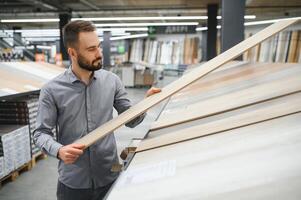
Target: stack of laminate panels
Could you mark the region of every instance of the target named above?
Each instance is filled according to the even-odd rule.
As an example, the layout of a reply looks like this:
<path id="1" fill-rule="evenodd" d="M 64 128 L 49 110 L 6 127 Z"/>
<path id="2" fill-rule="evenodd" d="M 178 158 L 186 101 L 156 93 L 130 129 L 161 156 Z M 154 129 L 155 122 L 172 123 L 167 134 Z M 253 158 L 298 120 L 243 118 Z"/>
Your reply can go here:
<path id="1" fill-rule="evenodd" d="M 0 62 L 0 97 L 4 97 L 4 96 L 20 94 L 26 92 L 31 92 L 36 91 L 40 89 L 44 83 L 57 76 L 65 71 L 65 69 L 51 64 L 46 63 L 28 62 Z"/>
<path id="2" fill-rule="evenodd" d="M 35 144 L 33 140 L 33 135 L 34 131 L 36 128 L 36 120 L 38 108 L 38 95 L 30 95 L 30 96 L 22 98 L 23 99 L 4 101 L 0 102 L 0 124 L 15 124 L 24 125 L 28 124 L 30 134 L 31 144 L 31 151 L 32 155 L 34 155 L 40 151 L 40 150 Z M 54 136 L 56 139 L 56 128 L 53 129 Z"/>
<path id="3" fill-rule="evenodd" d="M 11 172 L 20 167 L 31 160 L 30 141 L 29 130 L 28 126 L 16 125 L 0 125 L 0 152 L 2 158 L 0 161 L 1 162 L 0 167 L 1 171 L 0 172 L 0 178 L 7 175 Z"/>
<path id="4" fill-rule="evenodd" d="M 146 138 L 140 143 L 130 164 L 117 180 L 107 199 L 232 199 L 301 199 L 300 187 L 301 181 L 301 159 L 300 155 L 301 147 L 301 64 L 265 63 L 243 63 L 233 62 L 199 80 L 172 96 L 157 120 L 152 126 Z"/>

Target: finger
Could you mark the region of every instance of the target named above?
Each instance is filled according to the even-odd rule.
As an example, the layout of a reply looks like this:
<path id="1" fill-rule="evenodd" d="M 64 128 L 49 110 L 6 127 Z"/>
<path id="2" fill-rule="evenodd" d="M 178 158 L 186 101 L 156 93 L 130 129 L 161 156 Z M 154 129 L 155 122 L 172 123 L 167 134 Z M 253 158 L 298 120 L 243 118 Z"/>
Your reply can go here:
<path id="1" fill-rule="evenodd" d="M 73 147 L 79 149 L 84 149 L 85 147 L 85 145 L 83 144 L 74 143 L 70 145 Z"/>
<path id="2" fill-rule="evenodd" d="M 67 164 L 71 164 L 74 163 L 74 160 L 65 159 L 67 160 L 63 161 Z"/>
<path id="3" fill-rule="evenodd" d="M 76 158 L 66 158 L 65 160 L 69 162 L 73 163 L 78 159 Z"/>
<path id="4" fill-rule="evenodd" d="M 153 92 L 157 93 L 162 91 L 161 90 L 160 88 L 156 88 L 152 90 L 154 91 Z"/>
<path id="5" fill-rule="evenodd" d="M 82 150 L 75 148 L 69 148 L 67 151 L 67 153 L 75 155 L 79 155 L 83 154 L 83 150 Z"/>
<path id="6" fill-rule="evenodd" d="M 77 155 L 73 155 L 73 154 L 66 153 L 65 157 L 69 159 L 76 159 L 80 156 Z"/>

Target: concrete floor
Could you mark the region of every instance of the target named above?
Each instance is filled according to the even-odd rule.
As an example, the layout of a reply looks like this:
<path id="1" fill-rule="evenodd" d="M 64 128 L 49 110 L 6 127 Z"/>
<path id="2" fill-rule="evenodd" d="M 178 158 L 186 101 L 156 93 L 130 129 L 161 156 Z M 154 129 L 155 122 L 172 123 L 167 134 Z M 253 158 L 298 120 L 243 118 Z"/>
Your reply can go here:
<path id="1" fill-rule="evenodd" d="M 10 182 L 4 185 L 0 190 L 0 199 L 3 200 L 56 200 L 56 188 L 58 175 L 57 170 L 57 166 L 58 162 L 57 159 L 50 157 L 46 158 L 46 159 L 38 161 L 36 166 L 31 170 L 27 172 L 22 173 L 14 182 Z M 163 102 L 148 111 L 146 117 L 142 123 L 133 129 L 125 127 L 123 127 L 115 131 L 115 135 L 117 143 L 119 155 L 124 148 L 130 144 L 132 138 L 142 138 L 147 132 L 151 124 L 156 118 L 164 105 L 165 102 Z M 131 101 L 133 105 L 142 100 L 148 88 L 127 88 L 128 96 Z M 160 88 L 174 80 L 175 80 L 175 77 L 166 77 L 156 86 Z"/>

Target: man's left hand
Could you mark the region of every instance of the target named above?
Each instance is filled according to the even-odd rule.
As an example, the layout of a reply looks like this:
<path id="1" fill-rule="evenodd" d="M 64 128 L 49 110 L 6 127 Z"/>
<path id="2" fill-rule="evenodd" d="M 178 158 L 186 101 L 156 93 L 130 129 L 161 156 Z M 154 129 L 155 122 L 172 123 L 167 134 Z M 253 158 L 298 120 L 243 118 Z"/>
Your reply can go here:
<path id="1" fill-rule="evenodd" d="M 161 89 L 159 88 L 151 87 L 146 93 L 146 97 L 148 97 L 157 93 L 161 92 Z"/>

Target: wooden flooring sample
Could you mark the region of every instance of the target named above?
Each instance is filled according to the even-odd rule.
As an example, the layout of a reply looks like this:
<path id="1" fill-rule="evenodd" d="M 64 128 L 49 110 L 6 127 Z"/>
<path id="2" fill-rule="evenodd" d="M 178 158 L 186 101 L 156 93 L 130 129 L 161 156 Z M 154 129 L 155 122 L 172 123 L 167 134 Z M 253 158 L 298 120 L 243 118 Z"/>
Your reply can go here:
<path id="1" fill-rule="evenodd" d="M 98 140 L 111 133 L 115 130 L 131 120 L 145 112 L 150 108 L 159 103 L 165 99 L 201 78 L 228 62 L 242 54 L 244 52 L 263 41 L 281 31 L 287 27 L 297 22 L 300 18 L 294 18 L 292 19 L 279 21 L 250 37 L 221 54 L 202 65 L 202 67 L 197 68 L 186 74 L 176 81 L 170 84 L 163 88 L 161 93 L 148 97 L 131 108 L 118 116 L 99 127 L 82 138 L 76 141 L 76 143 L 83 144 L 87 147 L 93 144 Z"/>
<path id="2" fill-rule="evenodd" d="M 286 77 L 276 81 L 270 82 L 264 84 L 256 85 L 252 87 L 237 91 L 213 98 L 208 99 L 194 104 L 190 104 L 179 106 L 181 108 L 175 109 L 171 109 L 170 111 L 166 111 L 160 116 L 159 120 L 153 123 L 150 130 L 154 130 L 197 119 L 202 118 L 213 115 L 219 113 L 239 108 L 285 95 L 301 91 L 301 78 L 300 73 L 292 76 Z"/>
<path id="3" fill-rule="evenodd" d="M 301 193 L 300 187 L 301 183 L 301 158 L 300 154 L 301 148 L 301 113 L 299 113 L 232 130 L 207 137 L 202 137 L 173 145 L 163 147 L 136 153 L 127 169 L 120 175 L 111 191 L 108 195 L 107 200 L 118 200 L 122 199 L 141 200 L 156 200 L 177 199 L 194 200 L 198 199 L 215 200 L 260 200 L 283 199 L 296 200 L 300 199 Z"/>
<path id="4" fill-rule="evenodd" d="M 301 92 L 294 94 L 279 98 L 259 104 L 256 104 L 247 108 L 247 112 L 241 112 L 241 114 L 237 114 L 230 117 L 199 125 L 194 126 L 190 128 L 186 128 L 156 137 L 157 136 L 152 135 L 153 138 L 143 140 L 139 145 L 136 152 L 138 152 L 160 147 L 185 141 L 203 136 L 209 135 L 253 124 L 277 118 L 301 111 Z"/>

